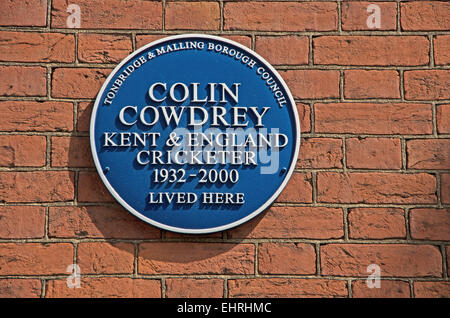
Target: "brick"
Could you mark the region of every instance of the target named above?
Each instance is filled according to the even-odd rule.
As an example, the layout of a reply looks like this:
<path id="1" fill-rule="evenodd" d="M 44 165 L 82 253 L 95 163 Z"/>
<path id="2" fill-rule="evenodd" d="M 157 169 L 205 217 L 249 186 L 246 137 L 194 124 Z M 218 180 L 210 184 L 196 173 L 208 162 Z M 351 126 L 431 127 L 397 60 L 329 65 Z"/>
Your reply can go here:
<path id="1" fill-rule="evenodd" d="M 43 167 L 46 163 L 46 136 L 12 135 L 0 135 L 0 166 L 15 167 L 25 166 L 32 167 Z"/>
<path id="2" fill-rule="evenodd" d="M 145 34 L 141 35 L 136 35 L 136 48 L 139 48 L 150 43 L 163 38 L 167 36 L 166 35 L 162 35 L 148 34 Z"/>
<path id="3" fill-rule="evenodd" d="M 431 276 L 440 277 L 442 274 L 442 258 L 439 249 L 434 246 L 428 245 L 386 244 L 329 244 L 320 247 L 321 263 L 322 275 L 345 276 L 367 277 L 367 267 L 371 264 L 376 264 L 380 266 L 382 277 L 416 277 Z"/>
<path id="4" fill-rule="evenodd" d="M 417 70 L 415 71 L 405 71 L 404 76 L 405 98 L 409 100 L 435 100 L 450 99 L 450 91 L 448 88 L 450 85 L 450 70 Z"/>
<path id="5" fill-rule="evenodd" d="M 2 10 L 2 14 L 0 17 L 0 26 L 46 26 L 47 16 L 47 1 L 41 0 L 16 0 L 14 1 L 2 1 L 1 4 Z"/>
<path id="6" fill-rule="evenodd" d="M 300 173 L 293 173 L 286 186 L 279 196 L 276 200 L 276 202 L 306 203 L 312 203 L 312 177 L 311 173 L 304 174 Z"/>
<path id="7" fill-rule="evenodd" d="M 96 172 L 83 172 L 85 171 L 79 173 L 78 186 L 78 200 L 81 202 L 115 202 L 115 200 L 109 192 L 105 186 Z"/>
<path id="8" fill-rule="evenodd" d="M 429 54 L 430 44 L 427 38 L 423 36 L 320 36 L 313 39 L 314 55 L 313 59 L 315 64 L 330 65 L 363 65 L 386 66 L 396 65 L 401 66 L 426 65 L 429 61 Z"/>
<path id="9" fill-rule="evenodd" d="M 0 279 L 0 297 L 5 298 L 39 298 L 41 294 L 41 281 L 37 279 Z"/>
<path id="10" fill-rule="evenodd" d="M 299 156 L 296 167 L 300 169 L 305 168 L 342 168 L 343 153 L 342 152 L 342 139 L 326 138 L 306 138 L 302 140 L 300 150 Z"/>
<path id="11" fill-rule="evenodd" d="M 220 12 L 219 3 L 213 2 L 167 2 L 165 10 L 165 26 L 167 30 L 181 29 L 184 30 L 218 30 L 220 25 Z"/>
<path id="12" fill-rule="evenodd" d="M 46 244 L 36 243 L 0 243 L 0 275 L 55 275 L 62 274 L 66 275 L 66 270 L 67 266 L 73 263 L 73 245 L 69 243 L 50 243 Z"/>
<path id="13" fill-rule="evenodd" d="M 437 281 L 429 282 L 425 282 L 419 281 L 421 282 L 414 282 L 414 294 L 415 298 L 450 298 L 450 282 L 441 282 Z"/>
<path id="14" fill-rule="evenodd" d="M 329 103 L 325 104 L 317 103 L 315 106 L 315 131 L 323 133 L 342 133 L 365 134 L 432 134 L 432 113 L 431 106 L 427 104 L 387 103 Z"/>
<path id="15" fill-rule="evenodd" d="M 226 2 L 224 8 L 224 30 L 245 30 L 268 31 L 328 31 L 337 30 L 338 21 L 336 4 L 331 2 L 310 2 L 306 3 L 290 2 Z"/>
<path id="16" fill-rule="evenodd" d="M 53 71 L 52 80 L 52 97 L 69 98 L 95 98 L 104 82 L 111 71 L 111 69 L 83 68 L 57 68 Z"/>
<path id="17" fill-rule="evenodd" d="M 450 3 L 442 1 L 419 1 L 415 2 L 405 2 L 401 3 L 401 24 L 402 30 L 417 31 L 442 30 L 444 31 L 449 29 L 450 21 Z"/>
<path id="18" fill-rule="evenodd" d="M 344 94 L 345 98 L 352 99 L 383 98 L 400 98 L 400 83 L 398 71 L 384 70 L 346 70 L 344 73 Z"/>
<path id="19" fill-rule="evenodd" d="M 310 244 L 296 243 L 271 243 L 260 243 L 258 249 L 258 271 L 262 274 L 316 274 L 316 256 L 314 246 Z"/>
<path id="20" fill-rule="evenodd" d="M 61 137 L 53 136 L 51 140 L 52 144 L 51 153 L 51 167 L 94 167 L 94 165 L 91 154 L 89 141 L 89 137 Z"/>
<path id="21" fill-rule="evenodd" d="M 450 204 L 450 173 L 444 173 L 440 175 L 441 179 L 441 202 L 445 204 Z"/>
<path id="22" fill-rule="evenodd" d="M 46 298 L 161 298 L 161 283 L 159 279 L 137 279 L 129 278 L 103 277 L 99 278 L 93 277 L 81 277 L 80 288 L 71 288 L 67 287 L 66 279 L 58 280 L 49 280 L 47 287 Z"/>
<path id="23" fill-rule="evenodd" d="M 450 169 L 450 139 L 416 139 L 407 141 L 406 148 L 407 146 L 407 166 L 411 169 Z"/>
<path id="24" fill-rule="evenodd" d="M 373 203 L 377 204 L 384 203 L 414 204 L 423 203 L 436 203 L 436 179 L 434 175 L 423 173 L 411 174 L 389 173 L 359 173 L 319 172 L 317 176 L 317 201 L 322 202 L 349 203 Z"/>
<path id="25" fill-rule="evenodd" d="M 229 237 L 236 238 L 297 238 L 326 239 L 339 238 L 343 237 L 343 214 L 341 209 L 324 207 L 283 207 L 271 207 L 265 212 L 254 219 L 234 229 L 229 231 Z"/>
<path id="26" fill-rule="evenodd" d="M 132 52 L 132 44 L 130 36 L 121 35 L 99 34 L 87 34 L 80 33 L 78 39 L 78 58 L 80 62 L 93 63 L 118 63 Z"/>
<path id="27" fill-rule="evenodd" d="M 219 279 L 191 279 L 187 278 L 175 279 L 170 278 L 166 280 L 166 297 L 171 298 L 223 298 L 223 280 Z"/>
<path id="28" fill-rule="evenodd" d="M 286 82 L 294 98 L 307 99 L 334 98 L 339 98 L 339 81 L 340 75 L 339 71 L 331 70 L 289 70 L 279 72 L 282 77 Z"/>
<path id="29" fill-rule="evenodd" d="M 12 172 L 0 172 L 0 197 L 2 201 L 9 202 L 47 202 L 70 201 L 74 199 L 74 173 L 67 171 L 43 171 L 21 172 Z"/>
<path id="30" fill-rule="evenodd" d="M 300 124 L 300 129 L 302 133 L 311 131 L 311 108 L 310 106 L 305 104 L 297 103 L 297 110 L 299 118 Z"/>
<path id="31" fill-rule="evenodd" d="M 98 242 L 83 242 L 78 245 L 77 252 L 77 262 L 83 274 L 132 274 L 134 269 L 134 244 L 120 242 L 116 243 Z"/>
<path id="32" fill-rule="evenodd" d="M 7 96 L 45 96 L 47 89 L 46 68 L 38 66 L 0 66 L 0 95 Z"/>
<path id="33" fill-rule="evenodd" d="M 90 129 L 90 120 L 94 102 L 79 102 L 77 108 L 77 117 L 76 130 L 79 132 L 88 132 Z"/>
<path id="34" fill-rule="evenodd" d="M 345 141 L 346 143 L 347 167 L 352 168 L 383 169 L 401 169 L 402 165 L 401 143 L 399 138 L 350 138 Z"/>
<path id="35" fill-rule="evenodd" d="M 450 246 L 448 246 L 446 247 L 447 263 L 447 275 L 449 275 L 450 273 Z"/>
<path id="36" fill-rule="evenodd" d="M 256 52 L 266 59 L 270 63 L 273 65 L 288 64 L 293 65 L 304 64 L 308 64 L 309 60 L 309 40 L 307 36 L 299 36 L 289 35 L 287 36 L 257 36 L 256 39 L 256 47 L 255 45 Z"/>
<path id="37" fill-rule="evenodd" d="M 439 105 L 436 107 L 437 125 L 437 129 L 438 133 L 443 134 L 450 134 L 450 104 L 445 104 L 447 105 Z"/>
<path id="38" fill-rule="evenodd" d="M 248 279 L 236 279 L 228 280 L 228 285 L 229 297 L 236 298 L 305 298 L 328 297 L 347 297 L 347 288 L 346 281 L 322 279 L 306 279 L 284 278 L 253 278 Z"/>
<path id="39" fill-rule="evenodd" d="M 399 208 L 354 208 L 349 211 L 348 215 L 349 237 L 355 239 L 377 239 L 400 238 L 406 238 L 406 228 L 404 211 Z"/>
<path id="40" fill-rule="evenodd" d="M 434 240 L 446 241 L 450 241 L 450 209 L 419 208 L 417 209 L 412 209 L 410 212 L 410 226 L 411 236 L 413 239 Z"/>
<path id="41" fill-rule="evenodd" d="M 162 2 L 156 1 L 132 0 L 125 2 L 118 0 L 102 0 L 93 2 L 88 0 L 77 0 L 76 4 L 80 7 L 81 15 L 80 27 L 84 29 L 134 29 L 157 30 L 162 28 Z M 69 1 L 65 0 L 56 0 L 52 2 L 51 23 L 51 28 L 68 28 L 66 20 L 70 14 L 66 12 Z"/>
<path id="42" fill-rule="evenodd" d="M 368 19 L 374 12 L 367 12 L 368 6 L 373 2 L 342 2 L 341 9 L 342 29 L 347 31 L 366 30 L 396 30 L 397 12 L 397 4 L 390 2 L 377 2 L 376 5 L 380 7 L 381 22 L 380 28 L 370 28 L 367 24 Z"/>
<path id="43" fill-rule="evenodd" d="M 0 206 L 0 238 L 9 239 L 36 238 L 40 238 L 44 237 L 45 221 L 45 208 L 38 206 Z"/>
<path id="44" fill-rule="evenodd" d="M 355 298 L 410 298 L 410 290 L 409 283 L 404 281 L 398 281 L 380 280 L 380 288 L 369 288 L 365 281 L 352 281 L 352 296 Z"/>
<path id="45" fill-rule="evenodd" d="M 74 35 L 70 34 L 54 33 L 13 32 L 8 32 L 0 32 L 0 61 L 23 62 L 64 62 L 69 63 L 75 61 L 75 40 Z"/>
<path id="46" fill-rule="evenodd" d="M 68 102 L 60 102 L 48 101 L 44 102 L 26 101 L 2 101 L 0 104 L 0 111 L 2 115 L 0 118 L 0 126 L 2 131 L 73 131 L 73 104 Z"/>
<path id="47" fill-rule="evenodd" d="M 449 65 L 450 63 L 450 35 L 437 35 L 434 39 L 434 54 L 435 64 L 438 65 Z"/>
<path id="48" fill-rule="evenodd" d="M 60 238 L 96 238 L 133 239 L 153 239 L 161 237 L 160 230 L 142 221 L 118 205 L 114 206 L 96 206 L 90 205 L 81 207 L 70 206 L 50 207 L 48 221 L 49 237 Z"/>
<path id="49" fill-rule="evenodd" d="M 151 243 L 141 243 L 139 247 L 138 262 L 138 272 L 141 274 L 238 274 L 254 274 L 254 244 L 211 243 L 187 243 L 183 242 L 175 243 L 165 243 L 153 242 Z"/>
<path id="50" fill-rule="evenodd" d="M 251 37 L 247 36 L 235 35 L 220 35 L 220 36 L 225 38 L 239 43 L 249 48 L 251 48 L 252 44 L 252 40 Z"/>

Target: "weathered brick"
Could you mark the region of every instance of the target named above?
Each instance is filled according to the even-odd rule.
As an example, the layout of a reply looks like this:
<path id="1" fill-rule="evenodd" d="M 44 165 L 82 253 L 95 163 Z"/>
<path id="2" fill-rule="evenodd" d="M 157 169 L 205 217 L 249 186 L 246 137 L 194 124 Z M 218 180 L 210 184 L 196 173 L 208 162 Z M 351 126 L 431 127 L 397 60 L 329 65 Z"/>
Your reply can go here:
<path id="1" fill-rule="evenodd" d="M 0 206 L 0 238 L 9 239 L 34 238 L 41 238 L 44 236 L 45 222 L 45 208 L 40 206 Z"/>
<path id="2" fill-rule="evenodd" d="M 380 28 L 369 28 L 367 21 L 369 17 L 374 13 L 366 11 L 370 4 L 375 4 L 372 2 L 351 2 L 347 1 L 342 3 L 341 7 L 342 29 L 351 31 L 354 30 L 396 30 L 397 22 L 397 4 L 390 2 L 377 2 L 376 4 L 380 9 Z"/>
<path id="3" fill-rule="evenodd" d="M 355 298 L 410 298 L 410 290 L 409 283 L 404 281 L 400 281 L 380 280 L 380 288 L 369 288 L 365 281 L 356 280 L 352 282 L 352 296 Z"/>
<path id="4" fill-rule="evenodd" d="M 450 139 L 415 139 L 407 141 L 407 166 L 411 169 L 450 169 Z"/>
<path id="5" fill-rule="evenodd" d="M 41 281 L 37 279 L 11 279 L 0 279 L 0 296 L 3 298 L 36 298 L 40 297 L 41 293 Z"/>
<path id="6" fill-rule="evenodd" d="M 14 172 L 0 172 L 0 199 L 6 202 L 43 202 L 66 201 L 74 200 L 74 173 L 67 171 L 43 171 L 21 172 Z"/>
<path id="7" fill-rule="evenodd" d="M 348 293 L 345 281 L 338 280 L 318 279 L 305 279 L 283 278 L 253 278 L 248 279 L 236 279 L 228 280 L 228 285 L 229 297 L 236 298 L 236 297 L 255 298 L 276 298 L 280 297 L 285 298 L 303 298 L 310 297 L 314 298 L 319 297 L 346 297 Z"/>
<path id="8" fill-rule="evenodd" d="M 340 75 L 339 71 L 331 70 L 290 70 L 278 72 L 286 82 L 294 98 L 308 99 L 331 98 L 335 98 L 339 97 L 339 79 Z"/>
<path id="9" fill-rule="evenodd" d="M 166 279 L 166 297 L 173 298 L 223 298 L 223 280 L 219 279 L 195 279 L 185 278 L 175 279 L 169 278 L 171 279 Z"/>
<path id="10" fill-rule="evenodd" d="M 317 103 L 315 106 L 315 131 L 324 133 L 387 134 L 428 134 L 432 133 L 432 114 L 431 105 L 427 104 L 385 103 L 329 103 L 325 104 Z"/>
<path id="11" fill-rule="evenodd" d="M 46 296 L 48 298 L 161 298 L 161 281 L 158 279 L 137 279 L 129 278 L 103 277 L 99 278 L 95 277 L 81 277 L 80 288 L 69 288 L 67 285 L 66 279 L 58 280 L 52 280 L 48 281 Z"/>
<path id="12" fill-rule="evenodd" d="M 295 64 L 308 64 L 309 58 L 309 40 L 307 36 L 302 36 L 289 35 L 285 36 L 256 36 L 256 44 L 255 48 L 257 53 L 258 53 L 273 65 L 286 64 L 294 65 Z"/>
<path id="13" fill-rule="evenodd" d="M 386 244 L 328 244 L 321 247 L 320 251 L 321 261 L 321 270 L 323 275 L 368 277 L 367 268 L 370 264 L 376 264 L 380 266 L 382 277 L 416 277 L 431 276 L 440 277 L 442 274 L 442 258 L 439 249 L 434 246 L 428 245 Z"/>
<path id="14" fill-rule="evenodd" d="M 265 212 L 254 219 L 229 231 L 229 237 L 236 238 L 300 238 L 323 239 L 339 238 L 343 237 L 343 214 L 341 209 L 324 207 L 271 207 Z"/>
<path id="15" fill-rule="evenodd" d="M 131 37 L 124 35 L 96 34 L 80 33 L 78 39 L 78 58 L 80 62 L 93 63 L 118 63 L 132 52 L 132 46 Z"/>
<path id="16" fill-rule="evenodd" d="M 77 252 L 77 263 L 82 271 L 83 274 L 132 274 L 134 267 L 134 245 L 131 243 L 126 243 L 120 242 L 116 243 L 100 242 L 83 242 L 78 245 Z"/>
<path id="17" fill-rule="evenodd" d="M 229 30 L 246 30 L 269 31 L 326 31 L 337 30 L 338 19 L 336 3 L 328 2 L 310 2 L 306 3 L 292 2 L 226 2 L 224 8 L 224 29 Z"/>
<path id="18" fill-rule="evenodd" d="M 45 96 L 47 88 L 46 68 L 38 66 L 0 66 L 0 95 L 7 96 Z"/>
<path id="19" fill-rule="evenodd" d="M 349 237 L 355 239 L 377 239 L 400 238 L 406 238 L 406 228 L 404 211 L 399 208 L 355 208 L 349 210 L 348 217 L 349 233 Z"/>
<path id="20" fill-rule="evenodd" d="M 114 206 L 89 206 L 80 207 L 70 206 L 49 207 L 49 217 L 48 224 L 50 237 L 65 238 L 104 238 L 127 239 L 153 239 L 161 237 L 160 231 L 156 228 L 140 220 L 118 205 Z"/>
<path id="21" fill-rule="evenodd" d="M 68 265 L 73 263 L 73 245 L 69 243 L 50 243 L 46 244 L 36 243 L 0 243 L 0 275 L 49 275 L 66 274 L 66 269 Z"/>
<path id="22" fill-rule="evenodd" d="M 438 133 L 443 134 L 450 134 L 450 104 L 445 104 L 447 105 L 438 105 L 436 108 L 437 125 L 437 129 Z"/>
<path id="23" fill-rule="evenodd" d="M 166 4 L 165 19 L 165 27 L 169 30 L 177 29 L 188 30 L 218 30 L 220 25 L 220 12 L 219 3 L 215 2 L 169 2 Z"/>
<path id="24" fill-rule="evenodd" d="M 352 99 L 381 98 L 400 98 L 400 83 L 398 71 L 388 70 L 346 70 L 344 73 L 344 94 L 345 98 Z"/>
<path id="25" fill-rule="evenodd" d="M 90 149 L 89 137 L 62 137 L 54 136 L 51 140 L 52 144 L 51 155 L 51 166 L 56 167 L 92 167 L 94 166 Z"/>
<path id="26" fill-rule="evenodd" d="M 43 167 L 46 163 L 46 140 L 45 136 L 12 135 L 0 135 L 0 166 L 15 167 L 26 166 Z"/>
<path id="27" fill-rule="evenodd" d="M 83 171 L 79 173 L 78 186 L 78 200 L 81 202 L 115 202 L 115 200 L 109 192 L 106 187 L 101 180 L 99 176 L 96 172 Z"/>
<path id="28" fill-rule="evenodd" d="M 400 139 L 396 138 L 365 138 L 361 139 L 357 138 L 350 138 L 346 140 L 346 144 L 347 166 L 350 168 L 384 169 L 401 169 L 402 165 L 401 144 Z"/>
<path id="29" fill-rule="evenodd" d="M 436 179 L 433 175 L 424 173 L 412 174 L 388 173 L 358 173 L 319 172 L 317 176 L 317 201 L 322 202 L 351 203 L 372 203 L 376 204 L 385 203 L 403 203 L 407 204 L 430 203 L 436 203 Z"/>
<path id="30" fill-rule="evenodd" d="M 445 204 L 450 204 L 450 173 L 444 173 L 440 175 L 441 179 L 441 202 Z"/>
<path id="31" fill-rule="evenodd" d="M 299 157 L 295 168 L 342 168 L 342 161 L 343 157 L 342 148 L 342 139 L 326 138 L 306 138 L 302 140 L 300 150 Z"/>
<path id="32" fill-rule="evenodd" d="M 299 118 L 300 124 L 300 128 L 302 133 L 311 131 L 311 108 L 310 106 L 305 104 L 297 103 L 297 110 Z"/>
<path id="33" fill-rule="evenodd" d="M 77 108 L 77 117 L 76 130 L 79 132 L 88 132 L 90 129 L 90 120 L 94 102 L 79 102 Z"/>
<path id="34" fill-rule="evenodd" d="M 81 15 L 80 27 L 84 29 L 138 29 L 155 30 L 162 29 L 162 3 L 159 1 L 132 0 L 124 2 L 119 0 L 101 0 L 93 2 L 89 0 L 77 0 L 76 4 L 80 7 Z M 51 23 L 52 28 L 68 28 L 67 23 L 67 19 L 71 13 L 66 13 L 68 5 L 72 2 L 66 0 L 52 0 Z"/>
<path id="35" fill-rule="evenodd" d="M 57 68 L 53 71 L 52 80 L 52 97 L 69 98 L 95 98 L 104 82 L 111 71 L 111 69 L 85 68 Z"/>
<path id="36" fill-rule="evenodd" d="M 435 64 L 438 65 L 446 65 L 450 64 L 450 35 L 437 35 L 434 39 L 434 54 Z"/>
<path id="37" fill-rule="evenodd" d="M 0 16 L 0 26 L 46 26 L 47 14 L 47 1 L 43 0 L 17 0 L 11 1 L 5 0 L 1 1 L 2 13 Z"/>
<path id="38" fill-rule="evenodd" d="M 0 112 L 3 116 L 0 116 L 0 126 L 2 131 L 73 131 L 73 104 L 68 102 L 60 102 L 48 101 L 44 102 L 26 101 L 0 101 Z"/>
<path id="39" fill-rule="evenodd" d="M 69 63 L 75 61 L 75 40 L 74 35 L 70 34 L 54 33 L 17 32 L 2 31 L 0 34 L 0 61 L 27 62 L 65 62 Z"/>
<path id="40" fill-rule="evenodd" d="M 419 208 L 410 210 L 410 224 L 411 238 L 416 239 L 433 240 L 450 241 L 450 209 Z"/>
<path id="41" fill-rule="evenodd" d="M 401 24 L 402 30 L 417 31 L 440 30 L 448 30 L 450 23 L 450 3 L 442 1 L 415 1 L 411 2 L 401 2 Z"/>
<path id="42" fill-rule="evenodd" d="M 416 70 L 412 71 L 405 71 L 404 76 L 405 98 L 409 100 L 435 100 L 450 99 L 450 70 Z"/>
<path id="43" fill-rule="evenodd" d="M 150 243 L 141 243 L 139 247 L 138 262 L 138 271 L 142 274 L 243 274 L 254 274 L 254 246 L 250 244 L 212 243 L 188 243 L 184 242 L 174 243 L 165 243 L 154 242 Z"/>
<path id="44" fill-rule="evenodd" d="M 262 274 L 316 274 L 316 256 L 314 246 L 310 244 L 296 243 L 260 243 L 258 249 L 258 271 Z"/>
<path id="45" fill-rule="evenodd" d="M 419 282 L 414 282 L 414 294 L 415 298 L 450 298 L 450 282 L 446 281 L 447 282 L 441 282 L 437 281 L 429 282 L 417 281 Z"/>
<path id="46" fill-rule="evenodd" d="M 306 203 L 312 203 L 312 177 L 311 173 L 301 174 L 303 173 L 293 173 L 286 186 L 282 192 L 276 200 L 276 202 Z"/>
<path id="47" fill-rule="evenodd" d="M 425 65 L 429 63 L 429 54 L 430 44 L 428 40 L 425 36 L 320 36 L 313 39 L 314 64 L 335 65 L 364 65 L 387 66 L 396 65 L 400 66 Z"/>

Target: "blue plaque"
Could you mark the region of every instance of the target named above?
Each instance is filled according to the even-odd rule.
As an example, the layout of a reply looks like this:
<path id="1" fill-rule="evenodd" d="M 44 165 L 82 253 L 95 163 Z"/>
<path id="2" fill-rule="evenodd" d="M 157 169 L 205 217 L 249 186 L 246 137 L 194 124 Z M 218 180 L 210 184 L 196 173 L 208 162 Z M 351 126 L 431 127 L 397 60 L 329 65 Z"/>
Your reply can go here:
<path id="1" fill-rule="evenodd" d="M 184 233 L 208 233 L 225 230 L 247 221 L 266 209 L 282 191 L 294 170 L 300 146 L 300 127 L 295 103 L 284 81 L 272 66 L 256 53 L 236 42 L 216 36 L 195 34 L 167 37 L 144 46 L 125 58 L 110 74 L 98 95 L 93 109 L 90 126 L 90 142 L 96 168 L 103 182 L 118 202 L 130 212 L 146 222 L 166 230 Z"/>

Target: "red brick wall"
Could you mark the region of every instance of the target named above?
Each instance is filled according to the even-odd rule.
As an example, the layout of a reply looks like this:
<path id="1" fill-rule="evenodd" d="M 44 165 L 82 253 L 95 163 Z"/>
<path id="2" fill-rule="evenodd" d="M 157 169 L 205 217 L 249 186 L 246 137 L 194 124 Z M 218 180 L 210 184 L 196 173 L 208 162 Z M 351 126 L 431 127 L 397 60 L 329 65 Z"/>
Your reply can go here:
<path id="1" fill-rule="evenodd" d="M 50 0 L 0 0 L 0 200 L 0 297 L 37 297 L 118 296 L 133 297 L 239 297 L 243 296 L 326 297 L 450 297 L 450 1 L 236 1 Z M 296 169 L 289 184 L 274 204 L 256 219 L 229 231 L 203 236 L 180 235 L 159 230 L 138 220 L 115 202 L 98 178 L 90 156 L 88 127 L 92 102 L 106 77 L 119 61 L 137 48 L 157 38 L 186 32 L 201 32 L 228 37 L 254 49 L 275 66 L 288 84 L 298 104 L 303 138 Z M 379 29 L 368 28 L 366 7 L 373 2 L 381 8 L 381 25 Z M 81 269 L 81 288 L 68 288 L 66 267 L 75 262 Z M 365 281 L 370 263 L 381 267 L 381 288 L 368 288 Z M 68 4 L 77 4 L 81 9 L 81 28 L 68 28 Z"/>

